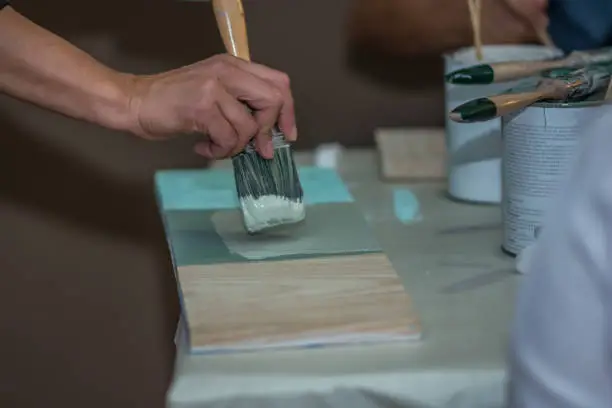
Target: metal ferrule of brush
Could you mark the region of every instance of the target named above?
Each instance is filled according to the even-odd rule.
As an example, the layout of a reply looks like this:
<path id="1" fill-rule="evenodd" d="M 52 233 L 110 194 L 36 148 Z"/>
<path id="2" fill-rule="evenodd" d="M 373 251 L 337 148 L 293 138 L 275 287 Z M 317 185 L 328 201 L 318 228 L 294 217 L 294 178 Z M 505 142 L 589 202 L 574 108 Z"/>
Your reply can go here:
<path id="1" fill-rule="evenodd" d="M 263 158 L 256 150 L 253 142 L 249 143 L 243 151 L 232 158 L 236 186 L 246 229 L 251 233 L 279 225 L 295 223 L 303 220 L 305 216 L 305 210 L 303 202 L 303 192 L 293 154 L 291 146 L 280 129 L 276 125 L 271 134 L 274 150 L 274 155 L 272 159 Z"/>
<path id="2" fill-rule="evenodd" d="M 276 124 L 271 131 L 271 137 L 274 149 L 289 146 L 289 143 L 287 142 L 284 134 Z M 234 157 L 244 154 L 256 153 L 256 149 L 254 140 L 251 140 L 245 147 L 242 152 L 239 153 Z M 249 106 L 245 104 L 246 110 L 251 114 L 253 114 L 253 110 Z"/>
<path id="3" fill-rule="evenodd" d="M 569 91 L 567 98 L 569 100 L 586 97 L 602 89 L 607 88 L 611 78 L 610 72 L 609 68 L 602 66 L 591 66 L 576 71 L 563 79 Z"/>
<path id="4" fill-rule="evenodd" d="M 303 192 L 293 154 L 291 146 L 286 140 L 284 135 L 277 127 L 271 134 L 274 147 L 274 157 L 270 159 L 263 158 L 256 150 L 253 142 L 250 142 L 242 152 L 232 158 L 235 171 L 237 189 L 240 198 L 249 196 L 256 199 L 268 195 L 283 197 L 292 201 L 303 201 Z"/>
<path id="5" fill-rule="evenodd" d="M 277 127 L 279 126 L 274 126 L 271 132 L 271 137 L 274 149 L 285 147 L 290 145 L 286 140 L 284 133 Z M 245 147 L 241 153 L 238 153 L 238 155 L 251 153 L 256 152 L 255 143 L 252 139 Z"/>

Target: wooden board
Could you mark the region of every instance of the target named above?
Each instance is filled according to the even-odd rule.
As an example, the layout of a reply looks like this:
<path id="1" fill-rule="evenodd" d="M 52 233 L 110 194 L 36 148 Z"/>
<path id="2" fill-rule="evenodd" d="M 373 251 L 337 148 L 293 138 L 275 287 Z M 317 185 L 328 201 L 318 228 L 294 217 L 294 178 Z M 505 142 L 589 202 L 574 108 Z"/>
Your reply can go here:
<path id="1" fill-rule="evenodd" d="M 416 180 L 420 179 L 429 180 L 442 179 L 446 177 L 445 169 L 446 153 L 444 128 L 402 128 L 386 129 L 382 128 L 375 131 L 375 139 L 380 157 L 382 179 L 395 180 Z"/>
<path id="2" fill-rule="evenodd" d="M 398 276 L 375 238 L 345 185 L 332 169 L 301 168 L 300 172 L 305 198 L 307 218 L 300 224 L 251 236 L 242 231 L 239 223 L 240 211 L 234 205 L 231 197 L 236 194 L 231 170 L 185 171 L 162 172 L 156 177 L 158 196 L 168 242 L 172 253 L 191 352 L 210 353 L 291 347 L 309 347 L 335 344 L 396 341 L 419 338 L 421 330 L 418 318 Z"/>
<path id="3" fill-rule="evenodd" d="M 246 348 L 289 345 L 308 345 L 324 343 L 363 341 L 387 341 L 418 337 L 420 333 L 420 325 L 399 278 L 384 253 L 326 257 L 283 261 L 189 266 L 178 268 L 190 330 L 191 343 L 194 348 Z"/>

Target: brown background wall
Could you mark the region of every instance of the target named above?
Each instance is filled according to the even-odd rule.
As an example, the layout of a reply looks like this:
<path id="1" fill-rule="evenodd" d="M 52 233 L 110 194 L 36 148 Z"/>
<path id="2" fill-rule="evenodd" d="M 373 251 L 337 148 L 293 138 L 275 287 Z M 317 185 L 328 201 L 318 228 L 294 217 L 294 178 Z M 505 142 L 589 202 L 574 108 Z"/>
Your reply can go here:
<path id="1" fill-rule="evenodd" d="M 162 408 L 172 368 L 172 338 L 177 308 L 175 290 L 167 252 L 152 193 L 152 175 L 157 168 L 203 166 L 203 162 L 191 152 L 192 138 L 186 137 L 167 143 L 150 143 L 67 119 L 6 97 L 0 97 L 0 273 L 0 407 L 35 407 L 53 405 L 67 407 Z M 351 146 L 371 143 L 371 130 L 378 125 L 429 125 L 442 123 L 441 88 L 436 84 L 441 68 L 439 62 L 413 65 L 398 61 L 384 61 L 372 56 L 347 57 L 344 23 L 350 0 L 247 0 L 245 4 L 254 59 L 290 73 L 298 111 L 301 149 L 332 139 Z M 88 1 L 66 0 L 13 0 L 15 7 L 30 18 L 74 42 L 114 68 L 136 72 L 154 72 L 188 63 L 222 51 L 209 3 L 186 3 L 175 0 L 122 0 Z M 425 81 L 410 76 L 427 73 Z M 402 83 L 389 83 L 389 77 Z"/>

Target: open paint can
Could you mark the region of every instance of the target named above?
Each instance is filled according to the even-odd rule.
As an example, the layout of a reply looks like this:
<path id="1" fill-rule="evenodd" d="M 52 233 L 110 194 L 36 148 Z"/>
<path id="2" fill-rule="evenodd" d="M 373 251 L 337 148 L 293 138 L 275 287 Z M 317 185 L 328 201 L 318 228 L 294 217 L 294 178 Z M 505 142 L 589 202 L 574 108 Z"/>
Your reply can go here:
<path id="1" fill-rule="evenodd" d="M 477 123 L 457 123 L 449 119 L 447 114 L 446 119 L 448 194 L 455 199 L 472 202 L 499 204 L 501 200 L 501 125 L 500 119 Z M 476 60 L 474 47 L 465 48 L 444 56 L 446 74 L 459 69 L 478 64 L 514 61 L 530 61 L 543 60 L 561 56 L 563 51 L 549 47 L 534 45 L 492 45 L 483 47 L 483 61 Z M 527 78 L 522 80 L 484 85 L 458 85 L 446 83 L 445 92 L 446 112 L 471 99 L 497 94 L 522 84 L 534 83 L 536 78 Z"/>
<path id="2" fill-rule="evenodd" d="M 502 117 L 502 197 L 503 251 L 510 255 L 515 256 L 535 242 L 540 232 L 545 215 L 558 190 L 560 183 L 564 182 L 577 154 L 579 143 L 584 131 L 585 124 L 601 111 L 610 110 L 610 104 L 604 102 L 605 91 L 593 95 L 583 101 L 564 103 L 543 102 L 537 103 L 515 113 Z M 515 89 L 517 91 L 534 91 L 533 86 Z"/>

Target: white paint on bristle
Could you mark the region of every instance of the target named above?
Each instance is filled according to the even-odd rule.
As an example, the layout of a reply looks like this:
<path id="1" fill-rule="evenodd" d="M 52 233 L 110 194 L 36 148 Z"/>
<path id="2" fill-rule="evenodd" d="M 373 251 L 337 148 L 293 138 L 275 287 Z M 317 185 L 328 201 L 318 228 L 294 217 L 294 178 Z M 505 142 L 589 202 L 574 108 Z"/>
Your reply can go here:
<path id="1" fill-rule="evenodd" d="M 301 221 L 305 218 L 305 207 L 303 202 L 299 202 L 275 195 L 267 195 L 255 199 L 252 197 L 245 197 L 240 200 L 246 228 L 250 232 L 256 232 L 263 229 L 285 224 L 295 223 Z"/>

